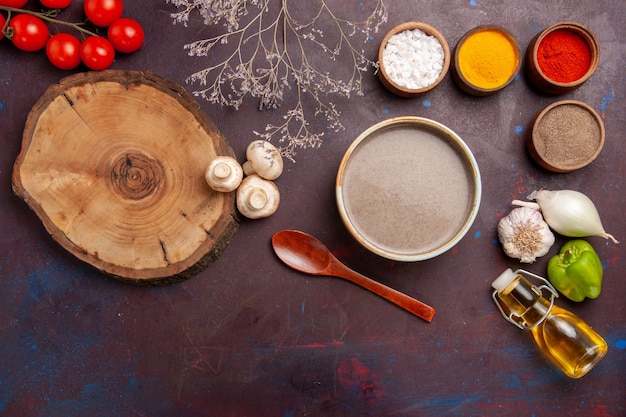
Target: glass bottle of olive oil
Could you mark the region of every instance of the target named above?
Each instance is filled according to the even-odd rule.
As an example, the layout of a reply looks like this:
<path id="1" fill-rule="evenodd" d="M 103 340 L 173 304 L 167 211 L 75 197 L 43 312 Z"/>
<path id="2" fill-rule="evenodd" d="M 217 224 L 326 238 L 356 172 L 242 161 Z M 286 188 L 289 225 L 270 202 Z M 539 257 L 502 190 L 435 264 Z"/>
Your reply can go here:
<path id="1" fill-rule="evenodd" d="M 521 329 L 530 330 L 536 342 L 545 355 L 557 365 L 568 376 L 574 378 L 580 378 L 590 371 L 605 355 L 608 349 L 605 340 L 580 318 L 569 311 L 555 305 L 553 300 L 559 295 L 548 281 L 541 277 L 522 270 L 513 271 L 508 268 L 491 284 L 494 289 L 493 298 L 504 317 Z M 540 286 L 532 285 L 525 276 L 531 276 L 543 282 Z M 542 289 L 546 289 L 550 294 L 549 300 L 543 296 Z"/>

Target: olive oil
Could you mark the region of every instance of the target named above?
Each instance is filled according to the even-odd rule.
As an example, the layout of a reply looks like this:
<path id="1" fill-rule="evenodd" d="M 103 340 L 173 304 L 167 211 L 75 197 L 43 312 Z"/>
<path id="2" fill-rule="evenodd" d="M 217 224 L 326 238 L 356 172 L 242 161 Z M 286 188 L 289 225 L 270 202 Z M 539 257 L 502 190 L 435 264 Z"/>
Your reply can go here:
<path id="1" fill-rule="evenodd" d="M 558 366 L 568 376 L 574 378 L 580 378 L 591 370 L 605 355 L 608 349 L 606 341 L 585 322 L 577 316 L 569 311 L 554 305 L 554 299 L 557 295 L 556 290 L 546 281 L 540 277 L 534 276 L 547 284 L 539 287 L 532 285 L 522 274 L 534 275 L 521 271 L 514 272 L 508 269 L 495 280 L 492 285 L 495 290 L 493 296 L 504 317 L 522 329 L 530 330 L 537 344 L 544 354 Z M 550 299 L 543 297 L 542 288 L 548 289 L 552 295 Z"/>

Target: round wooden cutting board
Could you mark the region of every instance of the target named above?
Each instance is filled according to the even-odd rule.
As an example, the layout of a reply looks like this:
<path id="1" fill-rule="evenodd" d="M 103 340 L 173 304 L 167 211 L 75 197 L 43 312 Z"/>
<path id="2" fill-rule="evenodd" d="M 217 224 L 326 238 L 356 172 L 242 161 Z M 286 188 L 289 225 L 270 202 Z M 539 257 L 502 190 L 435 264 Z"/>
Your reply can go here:
<path id="1" fill-rule="evenodd" d="M 194 98 L 179 85 L 151 73 L 109 70 L 76 74 L 61 80 L 60 84 L 50 87 L 35 105 L 27 118 L 20 152 L 13 169 L 13 189 L 39 217 L 50 235 L 73 255 L 112 276 L 138 283 L 157 284 L 179 281 L 197 273 L 217 258 L 237 231 L 239 225 L 234 193 L 219 193 L 210 189 L 204 179 L 204 173 L 211 160 L 219 155 L 234 156 L 234 152 L 212 122 L 200 109 Z"/>

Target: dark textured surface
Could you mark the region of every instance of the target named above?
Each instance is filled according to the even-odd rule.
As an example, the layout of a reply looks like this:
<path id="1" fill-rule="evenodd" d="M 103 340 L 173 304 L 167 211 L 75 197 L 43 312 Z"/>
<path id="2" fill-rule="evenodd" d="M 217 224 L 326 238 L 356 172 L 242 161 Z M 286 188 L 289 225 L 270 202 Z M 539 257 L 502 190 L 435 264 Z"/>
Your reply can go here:
<path id="1" fill-rule="evenodd" d="M 373 416 L 566 416 L 621 417 L 626 415 L 626 328 L 623 243 L 616 245 L 599 238 L 589 238 L 601 257 L 605 271 L 603 293 L 598 299 L 576 304 L 560 298 L 558 303 L 584 318 L 608 340 L 609 354 L 590 374 L 579 380 L 569 380 L 542 358 L 529 335 L 503 320 L 490 297 L 490 283 L 504 268 L 520 266 L 502 253 L 496 233 L 498 219 L 510 210 L 509 202 L 538 188 L 579 190 L 589 195 L 598 207 L 606 230 L 626 241 L 624 144 L 626 3 L 622 1 L 434 1 L 388 0 L 389 18 L 382 32 L 406 20 L 422 20 L 440 29 L 452 47 L 467 30 L 481 24 L 498 24 L 512 31 L 523 49 L 537 32 L 557 21 L 572 20 L 590 27 L 601 43 L 600 68 L 582 88 L 559 98 L 538 94 L 521 78 L 496 95 L 478 99 L 460 92 L 449 75 L 435 90 L 416 100 L 400 99 L 386 92 L 373 74 L 364 81 L 364 97 L 336 100 L 347 129 L 327 135 L 322 148 L 300 152 L 277 183 L 283 195 L 279 213 L 265 220 L 243 222 L 234 239 L 215 263 L 189 281 L 157 288 L 138 287 L 112 280 L 71 256 L 50 238 L 35 215 L 11 191 L 10 177 L 28 111 L 46 89 L 68 73 L 52 69 L 43 53 L 22 53 L 3 40 L 0 44 L 0 119 L 2 123 L 0 161 L 0 416 Z M 484 178 L 481 210 L 469 234 L 452 251 L 432 260 L 410 264 L 387 261 L 359 248 L 342 225 L 334 202 L 334 177 L 344 150 L 359 133 L 376 122 L 399 115 L 418 115 L 439 121 L 458 133 L 473 150 Z M 541 108 L 562 97 L 584 101 L 601 114 L 607 131 L 605 149 L 590 167 L 568 174 L 551 174 L 532 162 L 523 144 L 531 119 Z M 282 265 L 271 250 L 270 239 L 277 230 L 297 228 L 315 235 L 350 267 L 436 307 L 438 313 L 430 324 L 351 284 L 337 279 L 305 276 Z M 198 18 L 187 28 L 173 24 L 169 14 L 177 9 L 163 1 L 126 1 L 126 15 L 144 23 L 148 42 L 138 53 L 119 57 L 113 68 L 151 71 L 180 84 L 202 64 L 186 55 L 182 45 L 206 35 Z M 246 103 L 237 111 L 202 102 L 201 107 L 216 124 L 241 159 L 254 130 L 262 130 L 268 116 L 256 110 L 256 103 Z M 543 275 L 548 256 L 526 268 Z M 365 46 L 372 57 L 384 32 Z M 358 7 L 358 1 L 343 1 L 345 8 Z M 566 239 L 558 236 L 551 256 Z"/>

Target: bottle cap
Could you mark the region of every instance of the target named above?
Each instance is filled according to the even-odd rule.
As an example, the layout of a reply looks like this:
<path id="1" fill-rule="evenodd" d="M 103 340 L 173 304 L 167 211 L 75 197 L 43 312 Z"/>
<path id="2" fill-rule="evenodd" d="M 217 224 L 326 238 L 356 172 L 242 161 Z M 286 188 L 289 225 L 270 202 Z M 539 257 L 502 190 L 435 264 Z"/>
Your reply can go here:
<path id="1" fill-rule="evenodd" d="M 513 272 L 510 268 L 508 268 L 498 276 L 492 283 L 492 287 L 498 292 L 500 292 L 506 288 L 513 280 L 517 274 Z"/>
<path id="2" fill-rule="evenodd" d="M 546 279 L 542 277 L 521 269 L 512 271 L 509 267 L 497 277 L 492 283 L 494 290 L 492 294 L 492 298 L 504 318 L 521 329 L 528 330 L 536 326 L 544 320 L 550 313 L 554 304 L 554 299 L 558 297 L 557 291 Z M 545 315 L 533 324 L 529 325 L 524 319 L 510 308 L 500 297 L 503 291 L 515 280 L 518 275 L 524 278 L 525 284 L 529 286 L 528 289 L 535 293 L 537 297 L 543 297 L 542 289 L 546 289 L 550 294 L 550 305 L 546 310 Z M 532 277 L 544 284 L 537 286 L 533 285 L 528 281 L 526 281 L 526 277 Z"/>

